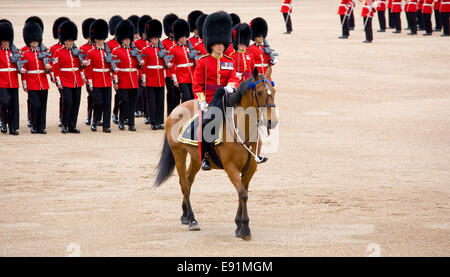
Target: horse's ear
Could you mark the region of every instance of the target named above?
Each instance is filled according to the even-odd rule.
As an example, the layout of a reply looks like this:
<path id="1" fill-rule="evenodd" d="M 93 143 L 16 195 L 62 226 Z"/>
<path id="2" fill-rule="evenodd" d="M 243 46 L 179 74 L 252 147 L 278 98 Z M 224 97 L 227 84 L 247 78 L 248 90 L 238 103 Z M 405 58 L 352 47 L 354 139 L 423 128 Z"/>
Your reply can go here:
<path id="1" fill-rule="evenodd" d="M 270 65 L 266 71 L 265 77 L 270 80 L 271 78 L 272 69 Z"/>
<path id="2" fill-rule="evenodd" d="M 259 72 L 257 67 L 254 67 L 252 74 L 253 76 L 254 81 L 257 81 L 257 79 L 259 76 Z"/>

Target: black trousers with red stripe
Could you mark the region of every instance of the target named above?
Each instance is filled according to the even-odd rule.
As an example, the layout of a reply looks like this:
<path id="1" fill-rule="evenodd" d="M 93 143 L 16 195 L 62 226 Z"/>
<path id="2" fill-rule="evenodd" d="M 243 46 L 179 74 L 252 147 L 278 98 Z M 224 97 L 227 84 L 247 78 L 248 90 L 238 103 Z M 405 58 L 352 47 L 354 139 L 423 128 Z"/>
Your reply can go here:
<path id="1" fill-rule="evenodd" d="M 48 90 L 29 90 L 28 93 L 29 98 L 30 116 L 31 126 L 34 130 L 38 131 L 46 129 L 46 118 L 47 106 Z"/>

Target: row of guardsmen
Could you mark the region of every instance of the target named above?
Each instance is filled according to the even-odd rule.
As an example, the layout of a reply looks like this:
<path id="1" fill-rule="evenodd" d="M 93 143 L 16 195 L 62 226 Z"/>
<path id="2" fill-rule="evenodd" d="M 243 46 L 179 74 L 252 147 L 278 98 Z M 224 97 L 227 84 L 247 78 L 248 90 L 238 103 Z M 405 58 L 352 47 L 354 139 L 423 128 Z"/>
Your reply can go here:
<path id="1" fill-rule="evenodd" d="M 369 43 L 373 41 L 372 20 L 373 16 L 377 11 L 380 28 L 379 32 L 385 32 L 387 28 L 394 29 L 393 33 L 398 34 L 402 32 L 401 21 L 401 14 L 404 9 L 408 26 L 406 29 L 411 31 L 407 35 L 417 35 L 417 29 L 427 31 L 422 35 L 427 36 L 431 36 L 434 31 L 439 32 L 443 29 L 442 37 L 448 37 L 450 26 L 450 1 L 446 0 L 379 0 L 375 1 L 371 0 L 359 0 L 362 4 L 362 15 L 364 28 L 366 35 L 366 39 L 363 43 Z M 350 35 L 350 30 L 353 30 L 355 25 L 353 12 L 356 5 L 355 0 L 339 0 L 339 4 L 338 13 L 340 16 L 342 31 L 342 36 L 338 37 L 341 39 L 347 39 Z M 432 27 L 432 15 L 434 11 L 435 28 Z M 386 9 L 388 12 L 388 24 L 386 24 Z"/>
<path id="2" fill-rule="evenodd" d="M 131 16 L 125 20 L 119 15 L 112 16 L 108 22 L 102 19 L 89 18 L 83 21 L 81 30 L 87 42 L 78 48 L 75 42 L 79 36 L 76 24 L 66 17 L 61 17 L 55 20 L 52 31 L 57 42 L 48 49 L 42 42 L 44 27 L 43 21 L 37 16 L 30 17 L 24 22 L 23 37 L 26 46 L 19 50 L 14 46 L 14 30 L 11 22 L 5 19 L 0 20 L 0 128 L 2 133 L 19 134 L 19 74 L 23 89 L 28 95 L 27 105 L 28 124 L 32 134 L 46 134 L 46 121 L 47 101 L 49 86 L 47 75 L 57 87 L 60 94 L 59 107 L 59 124 L 62 133 L 80 133 L 77 123 L 82 87 L 86 86 L 87 96 L 87 117 L 85 122 L 95 132 L 100 125 L 105 133 L 111 133 L 111 118 L 121 131 L 127 126 L 130 131 L 135 131 L 135 116 L 144 115 L 146 124 L 150 124 L 153 130 L 164 129 L 164 87 L 167 93 L 167 116 L 181 102 L 197 98 L 197 93 L 203 86 L 215 89 L 225 86 L 219 82 L 220 70 L 232 71 L 237 81 L 230 85 L 235 89 L 240 82 L 249 78 L 254 67 L 263 73 L 278 61 L 267 53 L 266 38 L 268 31 L 267 22 L 258 16 L 249 23 L 241 23 L 238 15 L 234 14 L 227 15 L 233 26 L 231 37 L 232 43 L 228 45 L 223 54 L 227 66 L 213 72 L 215 67 L 208 68 L 207 81 L 198 81 L 200 75 L 204 75 L 204 69 L 197 66 L 204 58 L 212 55 L 206 46 L 208 40 L 215 41 L 212 33 L 209 38 L 203 38 L 202 27 L 208 16 L 199 10 L 189 13 L 187 21 L 172 13 L 165 16 L 162 23 L 148 15 L 140 16 Z M 206 94 L 206 102 L 211 100 L 213 94 Z M 163 30 L 167 37 L 161 40 Z M 114 37 L 107 41 L 108 33 Z M 112 87 L 115 91 L 114 100 L 112 94 Z"/>

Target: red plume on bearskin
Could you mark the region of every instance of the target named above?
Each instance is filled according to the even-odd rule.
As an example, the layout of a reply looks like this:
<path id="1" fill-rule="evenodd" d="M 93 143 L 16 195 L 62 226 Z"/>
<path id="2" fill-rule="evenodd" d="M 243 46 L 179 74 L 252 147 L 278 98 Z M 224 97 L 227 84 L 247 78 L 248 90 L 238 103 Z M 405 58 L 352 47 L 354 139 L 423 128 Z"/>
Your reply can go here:
<path id="1" fill-rule="evenodd" d="M 173 23 L 172 28 L 172 29 L 174 36 L 175 41 L 178 41 L 178 39 L 184 36 L 187 38 L 189 38 L 190 33 L 189 24 L 186 20 L 182 19 L 178 19 Z"/>
<path id="2" fill-rule="evenodd" d="M 65 17 L 58 17 L 54 22 L 52 30 L 53 37 L 54 39 L 58 39 L 59 37 L 59 29 L 60 25 L 66 21 L 69 21 L 69 18 Z"/>
<path id="3" fill-rule="evenodd" d="M 24 26 L 23 31 L 23 38 L 26 45 L 29 46 L 31 42 L 36 41 L 40 44 L 42 43 L 42 30 L 39 24 L 35 22 L 29 22 Z"/>
<path id="4" fill-rule="evenodd" d="M 101 40 L 106 40 L 106 39 L 108 36 L 108 24 L 105 20 L 101 19 L 97 19 L 91 24 L 89 30 L 90 30 L 89 33 L 91 41 L 93 42 L 96 40 L 94 39 Z"/>
<path id="5" fill-rule="evenodd" d="M 59 27 L 59 39 L 62 43 L 63 42 L 67 40 L 77 40 L 78 32 L 78 31 L 77 27 L 75 23 L 71 21 L 64 21 Z"/>
<path id="6" fill-rule="evenodd" d="M 109 31 L 112 36 L 114 36 L 116 33 L 117 26 L 123 21 L 123 19 L 120 15 L 116 15 L 111 17 L 108 24 L 109 26 Z"/>
<path id="7" fill-rule="evenodd" d="M 229 45 L 231 40 L 232 22 L 230 15 L 223 11 L 219 11 L 209 15 L 206 17 L 203 28 L 203 37 L 207 52 L 209 53 L 213 52 L 211 46 L 215 44 L 223 44 L 226 50 Z"/>
<path id="8" fill-rule="evenodd" d="M 238 50 L 238 46 L 239 44 L 243 44 L 247 46 L 248 47 L 250 43 L 251 37 L 252 35 L 251 30 L 249 25 L 245 23 L 241 23 L 234 26 L 233 31 L 233 46 L 236 51 Z"/>
<path id="9" fill-rule="evenodd" d="M 155 19 L 151 20 L 146 23 L 146 36 L 148 40 L 151 38 L 158 37 L 156 38 L 161 38 L 162 34 L 162 24 L 159 20 Z"/>
<path id="10" fill-rule="evenodd" d="M 167 35 L 165 36 L 169 36 L 170 33 L 173 33 L 172 28 L 173 23 L 178 19 L 178 16 L 172 13 L 167 15 L 166 15 L 163 20 L 164 32 Z"/>
<path id="11" fill-rule="evenodd" d="M 90 28 L 91 24 L 96 20 L 93 18 L 86 18 L 82 23 L 82 33 L 84 38 L 87 39 L 90 37 Z"/>
<path id="12" fill-rule="evenodd" d="M 196 22 L 199 17 L 203 14 L 203 12 L 199 10 L 195 10 L 190 13 L 189 14 L 187 20 L 188 18 L 189 27 L 191 32 L 192 32 L 196 29 Z"/>
<path id="13" fill-rule="evenodd" d="M 257 17 L 250 22 L 250 25 L 252 33 L 252 39 L 254 39 L 256 37 L 262 36 L 265 38 L 266 38 L 268 31 L 268 27 L 267 23 L 263 18 L 259 17 Z"/>
<path id="14" fill-rule="evenodd" d="M 152 20 L 152 17 L 148 15 L 144 15 L 140 17 L 138 21 L 138 32 L 141 37 L 146 31 L 145 26 L 148 21 Z"/>
<path id="15" fill-rule="evenodd" d="M 14 39 L 14 31 L 11 22 L 7 20 L 0 20 L 0 41 L 9 41 L 11 45 L 12 44 Z"/>
<path id="16" fill-rule="evenodd" d="M 25 26 L 28 23 L 33 22 L 38 23 L 36 24 L 40 24 L 39 25 L 42 30 L 43 33 L 44 29 L 44 26 L 43 22 L 41 18 L 37 16 L 32 16 L 28 18 L 27 18 L 25 22 Z"/>
<path id="17" fill-rule="evenodd" d="M 119 43 L 121 43 L 123 39 L 129 38 L 132 42 L 134 37 L 135 32 L 133 23 L 131 21 L 127 20 L 123 20 L 117 27 L 116 32 L 116 38 Z"/>

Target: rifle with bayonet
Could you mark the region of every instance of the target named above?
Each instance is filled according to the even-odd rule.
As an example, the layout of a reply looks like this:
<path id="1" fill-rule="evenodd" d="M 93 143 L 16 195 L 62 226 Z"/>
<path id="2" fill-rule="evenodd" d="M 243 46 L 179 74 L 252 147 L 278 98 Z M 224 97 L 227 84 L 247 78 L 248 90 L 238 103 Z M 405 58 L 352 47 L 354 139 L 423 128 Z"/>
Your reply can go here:
<path id="1" fill-rule="evenodd" d="M 120 60 L 115 60 L 113 59 L 118 57 L 116 55 L 112 55 L 112 53 L 109 48 L 107 44 L 108 43 L 104 43 L 105 51 L 106 55 L 105 56 L 105 62 L 111 64 L 112 70 L 115 71 L 116 71 L 117 67 L 116 63 L 120 63 Z"/>
<path id="2" fill-rule="evenodd" d="M 279 54 L 274 52 L 274 50 L 270 48 L 270 46 L 267 41 L 268 40 L 264 39 L 264 45 L 263 52 L 268 55 L 269 55 L 271 59 L 271 63 L 274 64 L 278 61 L 276 61 L 276 56 L 279 56 Z"/>
<path id="3" fill-rule="evenodd" d="M 42 42 L 39 47 L 40 51 L 38 55 L 38 58 L 41 59 L 46 67 L 49 65 L 51 66 L 50 62 L 51 62 L 55 59 L 51 58 L 52 56 L 52 54 L 51 53 L 47 51 L 47 49 L 44 45 Z M 50 70 L 46 69 L 47 73 L 50 73 Z"/>
<path id="4" fill-rule="evenodd" d="M 16 64 L 18 71 L 19 69 L 19 73 L 20 73 L 22 69 L 24 64 L 28 62 L 26 59 L 22 60 L 20 59 L 23 58 L 23 57 L 14 44 L 12 43 L 10 47 L 11 49 L 11 62 L 15 64 Z"/>
<path id="5" fill-rule="evenodd" d="M 164 47 L 161 42 L 160 40 L 158 43 L 158 47 L 160 51 L 157 54 L 159 58 L 163 58 L 167 68 L 168 66 L 169 68 L 169 64 L 171 64 L 171 59 L 175 56 L 171 55 L 168 55 L 169 53 Z"/>
<path id="6" fill-rule="evenodd" d="M 144 55 L 140 53 L 140 50 L 138 50 L 133 42 L 132 41 L 130 46 L 131 48 L 130 54 L 138 60 L 138 65 L 141 69 L 143 60 L 142 57 L 146 55 Z"/>
<path id="7" fill-rule="evenodd" d="M 80 60 L 81 66 L 79 67 L 84 68 L 83 64 L 87 55 L 88 54 L 84 54 L 83 50 L 81 50 L 74 44 L 72 49 L 71 52 L 74 56 L 78 57 L 78 59 Z"/>
<path id="8" fill-rule="evenodd" d="M 196 50 L 195 49 L 192 44 L 188 39 L 187 41 L 187 45 L 190 51 L 188 54 L 188 56 L 190 59 L 194 59 L 196 61 L 201 57 L 198 54 L 201 52 Z"/>

